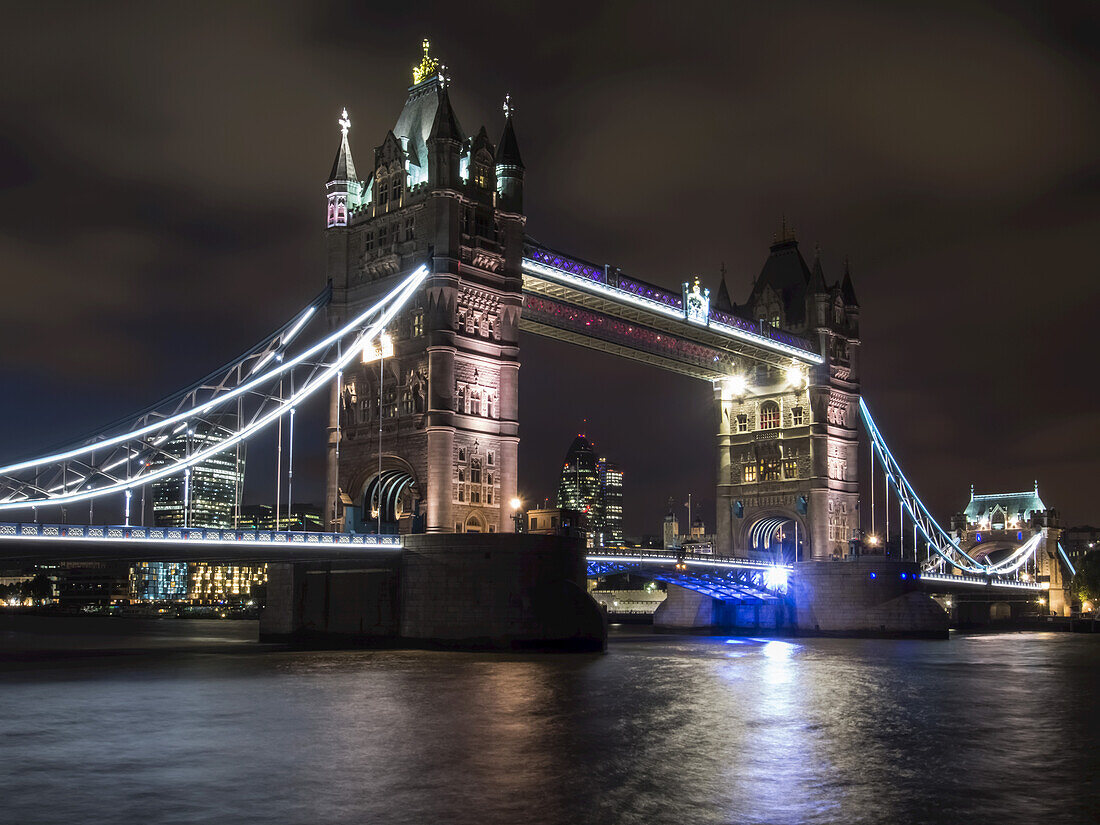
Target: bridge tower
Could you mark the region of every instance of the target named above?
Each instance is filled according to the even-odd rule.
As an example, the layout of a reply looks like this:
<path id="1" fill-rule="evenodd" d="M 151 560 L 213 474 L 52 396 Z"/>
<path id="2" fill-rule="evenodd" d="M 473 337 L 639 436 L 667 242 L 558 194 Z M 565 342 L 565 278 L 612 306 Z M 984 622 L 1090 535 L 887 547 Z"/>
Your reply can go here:
<path id="1" fill-rule="evenodd" d="M 1040 597 L 1046 606 L 1038 612 L 1060 616 L 1070 616 L 1072 601 L 1071 574 L 1059 548 L 1062 530 L 1057 511 L 1044 505 L 1039 493 L 1039 484 L 1036 480 L 1033 489 L 1019 492 L 976 494 L 972 484 L 970 500 L 963 512 L 952 516 L 952 537 L 971 558 L 986 563 L 1003 561 L 1030 541 L 1037 540 L 1033 558 L 1023 568 L 1024 575 L 1044 585 L 1044 591 Z"/>
<path id="2" fill-rule="evenodd" d="M 822 560 L 845 555 L 848 539 L 858 534 L 859 308 L 847 264 L 842 280 L 828 284 L 818 255 L 811 270 L 804 262 L 794 231 L 784 223 L 745 305 L 728 308 L 759 323 L 762 332 L 772 327 L 794 332 L 815 341 L 825 362 L 807 371 L 793 364 L 787 370 L 761 364 L 716 388 L 718 415 L 718 486 L 717 541 L 720 552 L 768 555 L 788 561 Z M 718 303 L 729 302 L 723 283 Z"/>
<path id="3" fill-rule="evenodd" d="M 498 145 L 493 145 L 484 127 L 472 138 L 465 135 L 449 100 L 447 75 L 424 41 L 424 52 L 398 120 L 376 149 L 366 182 L 356 181 L 347 134 L 351 123 L 341 117 L 343 136 L 328 189 L 327 269 L 333 292 L 328 317 L 333 326 L 370 305 L 423 263 L 431 270 L 424 286 L 388 329 L 388 342 L 348 368 L 331 398 L 326 511 L 331 525 L 408 532 L 500 532 L 512 529 L 507 503 L 516 494 L 518 445 L 518 326 L 521 307 L 524 169 L 514 131 L 512 106 L 506 101 L 504 130 Z M 349 204 L 345 221 L 341 221 L 340 197 Z"/>

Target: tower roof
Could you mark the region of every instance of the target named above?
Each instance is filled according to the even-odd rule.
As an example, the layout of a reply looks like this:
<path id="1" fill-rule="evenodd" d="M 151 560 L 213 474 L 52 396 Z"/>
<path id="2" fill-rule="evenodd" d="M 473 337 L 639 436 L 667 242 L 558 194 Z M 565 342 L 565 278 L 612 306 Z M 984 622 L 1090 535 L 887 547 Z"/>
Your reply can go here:
<path id="1" fill-rule="evenodd" d="M 787 323 L 801 323 L 805 315 L 805 295 L 811 274 L 798 248 L 798 243 L 789 227 L 784 222 L 784 231 L 770 247 L 770 253 L 755 284 L 749 301 L 749 305 L 755 305 L 764 289 L 768 286 L 782 298 Z"/>
<path id="2" fill-rule="evenodd" d="M 497 164 L 514 167 L 521 169 L 525 168 L 521 157 L 512 122 L 512 115 L 514 110 L 510 102 L 510 95 L 506 95 L 504 104 L 505 124 L 497 149 Z"/>
<path id="3" fill-rule="evenodd" d="M 985 518 L 991 517 L 995 510 L 999 510 L 1008 518 L 1019 518 L 1027 522 L 1033 513 L 1047 510 L 1039 495 L 1037 482 L 1035 488 L 1029 491 L 1009 493 L 981 494 L 973 494 L 963 514 L 971 521 L 980 521 Z"/>
<path id="4" fill-rule="evenodd" d="M 342 112 L 339 122 L 342 134 L 341 143 L 328 179 L 330 181 L 357 181 L 355 168 L 348 140 L 348 134 L 351 124 L 346 108 Z"/>
<path id="5" fill-rule="evenodd" d="M 448 99 L 445 79 L 441 74 L 435 73 L 409 88 L 408 97 L 392 131 L 408 154 L 410 164 L 420 167 L 426 175 L 428 153 L 427 142 L 432 135 L 442 108 L 443 112 L 442 135 L 461 143 L 464 139 L 462 131 Z"/>

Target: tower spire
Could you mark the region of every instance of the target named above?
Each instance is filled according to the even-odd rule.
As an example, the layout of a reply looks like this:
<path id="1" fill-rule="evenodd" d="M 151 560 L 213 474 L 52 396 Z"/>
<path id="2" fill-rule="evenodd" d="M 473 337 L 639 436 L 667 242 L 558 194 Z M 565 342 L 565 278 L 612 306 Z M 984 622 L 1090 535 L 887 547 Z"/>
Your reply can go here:
<path id="1" fill-rule="evenodd" d="M 348 139 L 351 123 L 346 107 L 338 120 L 341 132 L 341 142 L 326 186 L 328 206 L 327 224 L 329 228 L 347 225 L 349 212 L 360 205 L 362 187 L 357 177 Z"/>
<path id="2" fill-rule="evenodd" d="M 496 170 L 502 208 L 512 212 L 522 212 L 523 202 L 524 164 L 518 146 L 513 124 L 513 117 L 515 110 L 510 94 L 506 94 L 502 108 L 505 116 L 504 128 L 496 152 Z"/>

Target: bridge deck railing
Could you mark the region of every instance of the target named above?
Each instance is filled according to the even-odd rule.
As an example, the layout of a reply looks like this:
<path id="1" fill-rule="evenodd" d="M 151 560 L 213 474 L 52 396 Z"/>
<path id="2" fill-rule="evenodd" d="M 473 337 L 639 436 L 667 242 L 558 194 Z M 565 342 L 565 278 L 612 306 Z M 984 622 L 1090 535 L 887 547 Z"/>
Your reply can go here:
<path id="1" fill-rule="evenodd" d="M 302 531 L 281 531 L 258 529 L 231 529 L 133 526 L 117 525 L 81 525 L 38 523 L 2 522 L 0 526 L 0 540 L 76 540 L 94 542 L 127 541 L 165 543 L 218 543 L 251 544 L 271 546 L 294 545 L 344 545 L 395 548 L 402 547 L 402 538 L 397 535 L 352 534 Z"/>

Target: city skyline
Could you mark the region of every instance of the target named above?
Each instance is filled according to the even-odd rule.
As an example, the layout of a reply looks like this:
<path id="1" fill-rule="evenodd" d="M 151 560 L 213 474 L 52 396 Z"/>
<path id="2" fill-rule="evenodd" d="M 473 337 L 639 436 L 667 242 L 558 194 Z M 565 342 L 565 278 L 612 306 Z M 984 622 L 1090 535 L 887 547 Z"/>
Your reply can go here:
<path id="1" fill-rule="evenodd" d="M 819 242 L 827 280 L 838 280 L 848 256 L 864 313 L 865 395 L 880 420 L 900 420 L 920 408 L 915 424 L 891 434 L 896 448 L 940 514 L 964 506 L 966 487 L 1021 489 L 1037 476 L 1068 524 L 1095 521 L 1087 481 L 1097 448 L 1061 433 L 1095 429 L 1096 387 L 1074 381 L 1083 367 L 1074 341 L 1097 305 L 1097 286 L 1079 267 L 1100 215 L 1087 148 L 1094 143 L 1080 87 L 1092 69 L 1073 32 L 1076 8 L 1010 15 L 979 5 L 937 27 L 899 34 L 897 12 L 884 9 L 818 19 L 809 5 L 785 13 L 756 10 L 719 51 L 704 32 L 686 33 L 674 19 L 663 30 L 667 51 L 655 58 L 649 25 L 600 46 L 622 68 L 610 73 L 579 49 L 561 78 L 518 53 L 488 60 L 460 46 L 467 23 L 438 15 L 430 26 L 396 19 L 375 64 L 364 65 L 352 34 L 367 23 L 356 16 L 312 21 L 293 60 L 249 40 L 250 60 L 182 24 L 142 77 L 122 77 L 101 61 L 82 89 L 101 105 L 92 110 L 60 85 L 62 76 L 14 43 L 4 57 L 26 82 L 7 89 L 2 201 L 11 271 L 20 273 L 5 308 L 27 333 L 4 338 L 4 368 L 26 391 L 0 414 L 13 438 L 1 448 L 11 458 L 21 445 L 86 430 L 65 412 L 69 388 L 80 390 L 85 417 L 107 421 L 224 361 L 319 288 L 323 201 L 318 189 L 332 154 L 336 114 L 349 108 L 356 151 L 367 154 L 397 110 L 420 37 L 430 35 L 453 71 L 456 106 L 496 129 L 502 95 L 510 91 L 528 173 L 528 230 L 669 287 L 695 273 L 713 290 L 723 263 L 735 302 L 747 295 L 784 214 L 807 251 Z M 520 487 L 535 488 L 541 468 L 556 461 L 553 422 L 588 417 L 604 432 L 607 450 L 621 456 L 642 444 L 633 478 L 640 504 L 627 532 L 647 532 L 641 513 L 658 510 L 671 490 L 695 489 L 703 513 L 711 513 L 709 390 L 695 382 L 547 341 L 525 339 Z M 845 91 L 851 61 L 832 38 L 810 34 L 810 17 L 829 33 L 861 21 L 866 45 L 885 29 L 901 41 L 885 65 L 877 96 Z M 115 44 L 132 61 L 142 49 L 116 22 L 64 50 L 68 62 Z M 277 109 L 237 93 L 258 83 L 258 67 L 309 80 L 309 94 L 282 82 Z M 1012 398 L 1056 396 L 1075 386 L 1076 403 L 1055 404 L 1036 426 Z M 954 75 L 912 71 L 924 37 L 941 48 Z M 215 89 L 204 67 L 231 59 L 256 67 Z M 954 118 L 951 140 L 931 131 L 908 100 Z M 689 122 L 698 123 L 702 158 L 667 150 Z M 320 484 L 320 444 L 302 448 L 301 485 Z M 568 159 L 552 141 L 560 111 L 575 115 Z M 665 154 L 680 173 L 637 176 L 629 171 Z M 779 61 L 765 47 L 781 30 L 801 46 Z M 962 57 L 961 43 L 979 28 L 986 61 Z M 1010 33 L 1019 18 L 1042 34 L 1015 50 Z M 299 61 L 322 49 L 335 70 L 319 75 Z M 77 349 L 52 343 L 60 323 L 74 337 L 99 343 Z M 529 376 L 565 364 L 569 388 Z M 1015 333 L 990 336 L 974 318 L 997 318 Z M 778 94 L 783 79 L 800 81 L 797 101 Z M 63 120 L 33 102 L 46 97 L 65 107 Z M 270 23 L 294 31 L 299 11 Z M 665 115 L 644 127 L 637 114 L 652 109 Z M 105 314 L 118 320 L 103 329 L 87 320 Z M 26 372 L 29 341 L 35 341 L 35 371 Z M 50 289 L 48 306 L 34 297 L 33 287 Z M 749 27 L 766 33 L 759 44 L 744 34 Z M 1035 273 L 1054 271 L 1037 293 Z M 566 22 L 552 16 L 543 21 L 549 32 Z M 245 21 L 225 11 L 228 30 Z M 1054 133 L 1046 122 L 1080 126 Z M 690 223 L 675 204 L 693 204 Z M 607 398 L 595 412 L 583 398 Z M 74 280 L 71 258 L 86 261 Z M 277 127 L 280 141 L 257 139 Z M 720 89 L 725 105 L 708 103 Z M 135 18 L 129 25 L 165 25 Z"/>

